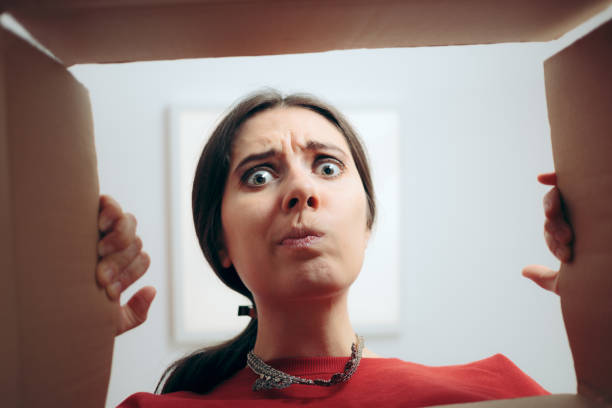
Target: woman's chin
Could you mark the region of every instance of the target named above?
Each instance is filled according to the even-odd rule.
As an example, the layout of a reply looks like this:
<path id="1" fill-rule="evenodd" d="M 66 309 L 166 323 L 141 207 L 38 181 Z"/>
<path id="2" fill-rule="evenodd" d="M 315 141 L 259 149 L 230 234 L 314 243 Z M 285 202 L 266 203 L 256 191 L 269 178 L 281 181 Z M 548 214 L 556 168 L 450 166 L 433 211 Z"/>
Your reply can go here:
<path id="1" fill-rule="evenodd" d="M 357 276 L 347 276 L 346 271 L 336 271 L 325 268 L 298 268 L 290 273 L 292 276 L 289 282 L 285 281 L 293 299 L 320 298 L 330 297 L 346 292 Z"/>

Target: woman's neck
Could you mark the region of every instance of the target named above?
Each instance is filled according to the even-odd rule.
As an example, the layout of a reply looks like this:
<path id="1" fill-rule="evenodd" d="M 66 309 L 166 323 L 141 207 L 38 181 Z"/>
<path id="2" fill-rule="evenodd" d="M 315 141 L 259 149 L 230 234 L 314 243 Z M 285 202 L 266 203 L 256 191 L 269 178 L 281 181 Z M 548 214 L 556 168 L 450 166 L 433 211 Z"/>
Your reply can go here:
<path id="1" fill-rule="evenodd" d="M 258 331 L 254 351 L 260 358 L 267 361 L 278 358 L 332 356 L 351 356 L 351 344 L 356 341 L 355 333 L 350 323 L 347 306 L 347 292 L 337 296 L 299 301 L 295 301 L 288 304 L 286 300 L 279 304 L 261 299 L 256 300 L 257 307 Z"/>

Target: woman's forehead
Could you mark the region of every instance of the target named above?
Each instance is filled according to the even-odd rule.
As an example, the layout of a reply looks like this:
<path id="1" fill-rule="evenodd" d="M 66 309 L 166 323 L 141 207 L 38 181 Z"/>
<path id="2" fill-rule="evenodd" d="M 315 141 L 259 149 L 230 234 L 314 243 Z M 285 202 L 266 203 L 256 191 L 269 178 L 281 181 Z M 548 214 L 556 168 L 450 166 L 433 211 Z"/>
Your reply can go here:
<path id="1" fill-rule="evenodd" d="M 243 123 L 232 145 L 232 161 L 237 160 L 246 155 L 272 149 L 281 151 L 288 147 L 295 149 L 305 149 L 313 143 L 328 146 L 333 146 L 343 151 L 346 155 L 350 155 L 349 147 L 345 138 L 338 128 L 323 116 L 309 109 L 300 107 L 285 107 L 269 109 L 257 114 Z"/>

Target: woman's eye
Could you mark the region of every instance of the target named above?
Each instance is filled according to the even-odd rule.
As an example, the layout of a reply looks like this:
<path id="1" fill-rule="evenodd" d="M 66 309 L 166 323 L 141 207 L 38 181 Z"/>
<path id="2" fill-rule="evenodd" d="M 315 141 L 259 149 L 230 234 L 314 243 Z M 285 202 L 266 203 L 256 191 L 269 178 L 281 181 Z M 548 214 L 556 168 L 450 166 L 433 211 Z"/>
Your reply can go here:
<path id="1" fill-rule="evenodd" d="M 322 175 L 326 177 L 335 177 L 341 174 L 341 168 L 338 164 L 330 162 L 326 162 L 321 164 L 316 167 L 315 172 Z"/>
<path id="2" fill-rule="evenodd" d="M 271 181 L 272 177 L 273 177 L 270 171 L 261 169 L 255 171 L 248 176 L 245 181 L 247 185 L 254 186 L 261 186 L 266 184 Z"/>

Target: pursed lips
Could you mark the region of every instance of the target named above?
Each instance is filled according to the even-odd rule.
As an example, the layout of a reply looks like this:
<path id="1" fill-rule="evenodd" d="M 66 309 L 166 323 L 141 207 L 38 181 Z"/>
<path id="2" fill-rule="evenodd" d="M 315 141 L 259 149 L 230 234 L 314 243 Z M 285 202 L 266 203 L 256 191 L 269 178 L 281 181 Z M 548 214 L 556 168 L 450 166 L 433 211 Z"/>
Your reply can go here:
<path id="1" fill-rule="evenodd" d="M 317 241 L 321 239 L 324 234 L 321 232 L 310 228 L 304 227 L 300 228 L 298 227 L 294 227 L 287 233 L 283 237 L 278 244 L 285 247 L 306 248 L 313 244 Z"/>

